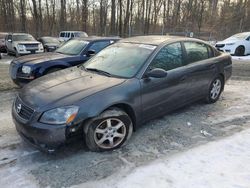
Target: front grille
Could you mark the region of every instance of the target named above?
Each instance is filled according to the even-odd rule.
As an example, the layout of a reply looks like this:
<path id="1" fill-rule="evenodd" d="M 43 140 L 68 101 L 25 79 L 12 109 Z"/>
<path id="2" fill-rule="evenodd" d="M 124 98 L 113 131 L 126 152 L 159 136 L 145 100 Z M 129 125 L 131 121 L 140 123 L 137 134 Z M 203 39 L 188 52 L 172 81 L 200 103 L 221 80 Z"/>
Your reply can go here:
<path id="1" fill-rule="evenodd" d="M 26 105 L 17 97 L 15 103 L 15 110 L 18 115 L 23 119 L 26 120 L 30 120 L 30 119 L 34 112 L 35 111 Z"/>
<path id="2" fill-rule="evenodd" d="M 25 46 L 27 50 L 32 49 L 38 49 L 38 44 L 25 44 Z"/>
<path id="3" fill-rule="evenodd" d="M 216 46 L 214 47 L 221 48 L 225 46 L 225 44 L 224 44 L 216 44 Z"/>

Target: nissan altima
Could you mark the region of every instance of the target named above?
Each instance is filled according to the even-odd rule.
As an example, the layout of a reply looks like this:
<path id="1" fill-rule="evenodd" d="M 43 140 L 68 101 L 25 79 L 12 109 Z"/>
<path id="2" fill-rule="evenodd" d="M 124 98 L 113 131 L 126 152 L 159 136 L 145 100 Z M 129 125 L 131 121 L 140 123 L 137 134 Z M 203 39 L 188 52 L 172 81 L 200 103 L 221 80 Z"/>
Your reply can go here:
<path id="1" fill-rule="evenodd" d="M 80 134 L 91 151 L 105 151 L 119 148 L 127 142 L 132 134 L 143 123 L 157 117 L 162 116 L 168 112 L 198 100 L 202 99 L 208 103 L 214 103 L 219 99 L 225 83 L 230 78 L 232 71 L 232 64 L 230 55 L 221 53 L 211 46 L 198 39 L 164 36 L 141 36 L 124 39 L 106 48 L 83 65 L 59 71 L 40 78 L 26 85 L 18 94 L 13 104 L 12 113 L 14 123 L 19 134 L 27 141 L 43 150 L 52 151 L 75 136 Z"/>

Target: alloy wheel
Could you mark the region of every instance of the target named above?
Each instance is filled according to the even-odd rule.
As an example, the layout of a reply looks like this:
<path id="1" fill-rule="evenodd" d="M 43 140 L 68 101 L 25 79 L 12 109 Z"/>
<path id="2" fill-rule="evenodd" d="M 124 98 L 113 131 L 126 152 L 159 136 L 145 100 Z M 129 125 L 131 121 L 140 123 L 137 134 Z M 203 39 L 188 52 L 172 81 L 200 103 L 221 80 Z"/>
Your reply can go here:
<path id="1" fill-rule="evenodd" d="M 126 133 L 126 127 L 124 123 L 120 120 L 115 118 L 108 118 L 101 122 L 96 128 L 94 132 L 94 140 L 98 147 L 105 149 L 111 149 L 117 146 L 125 139 Z"/>
<path id="2" fill-rule="evenodd" d="M 217 98 L 220 94 L 222 86 L 221 80 L 219 79 L 215 79 L 212 85 L 211 92 L 210 90 L 210 95 L 211 99 L 216 100 L 214 99 L 218 99 Z"/>

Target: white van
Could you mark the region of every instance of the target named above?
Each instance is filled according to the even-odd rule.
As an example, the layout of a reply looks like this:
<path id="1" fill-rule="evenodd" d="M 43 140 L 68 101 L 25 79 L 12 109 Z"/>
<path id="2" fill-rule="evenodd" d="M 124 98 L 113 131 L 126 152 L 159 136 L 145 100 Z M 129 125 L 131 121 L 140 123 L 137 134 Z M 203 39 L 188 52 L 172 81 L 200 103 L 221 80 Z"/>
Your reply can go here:
<path id="1" fill-rule="evenodd" d="M 86 32 L 78 31 L 61 31 L 59 34 L 59 40 L 62 41 L 67 41 L 72 38 L 79 37 L 88 37 L 87 33 Z"/>

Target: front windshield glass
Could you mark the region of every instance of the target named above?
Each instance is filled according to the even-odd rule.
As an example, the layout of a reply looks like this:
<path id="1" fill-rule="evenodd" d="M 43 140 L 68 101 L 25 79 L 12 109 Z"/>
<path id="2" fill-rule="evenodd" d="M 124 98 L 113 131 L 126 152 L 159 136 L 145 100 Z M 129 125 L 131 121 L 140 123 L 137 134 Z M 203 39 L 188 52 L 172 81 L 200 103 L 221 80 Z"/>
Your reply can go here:
<path id="1" fill-rule="evenodd" d="M 249 35 L 249 33 L 238 33 L 240 34 L 236 34 L 228 38 L 229 39 L 246 39 Z"/>
<path id="2" fill-rule="evenodd" d="M 78 37 L 88 37 L 88 35 L 84 32 L 77 32 L 73 34 L 75 35 L 73 36 Z"/>
<path id="3" fill-rule="evenodd" d="M 43 40 L 45 43 L 55 43 L 59 44 L 60 43 L 59 39 L 51 37 L 44 37 Z"/>
<path id="4" fill-rule="evenodd" d="M 13 35 L 13 41 L 34 41 L 35 40 L 33 36 L 28 34 L 20 34 L 18 35 Z"/>
<path id="5" fill-rule="evenodd" d="M 117 43 L 103 50 L 87 62 L 84 66 L 86 70 L 91 69 L 97 69 L 108 73 L 115 76 L 130 78 L 134 76 L 139 70 L 144 63 L 157 46 L 140 44 L 124 43 Z"/>
<path id="6" fill-rule="evenodd" d="M 56 50 L 56 52 L 68 55 L 76 55 L 80 54 L 81 51 L 87 46 L 89 42 L 85 41 L 77 40 L 71 40 L 67 42 L 62 46 Z"/>

